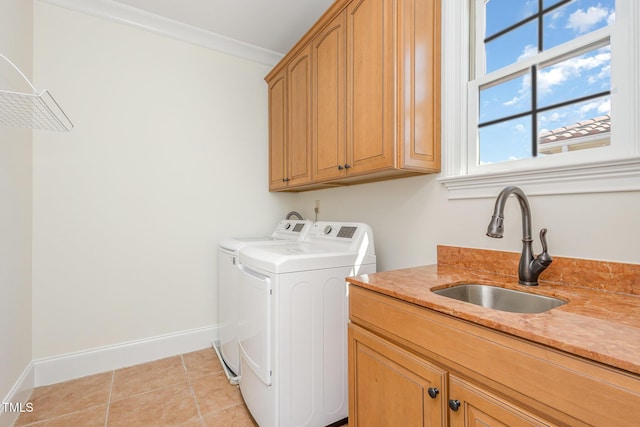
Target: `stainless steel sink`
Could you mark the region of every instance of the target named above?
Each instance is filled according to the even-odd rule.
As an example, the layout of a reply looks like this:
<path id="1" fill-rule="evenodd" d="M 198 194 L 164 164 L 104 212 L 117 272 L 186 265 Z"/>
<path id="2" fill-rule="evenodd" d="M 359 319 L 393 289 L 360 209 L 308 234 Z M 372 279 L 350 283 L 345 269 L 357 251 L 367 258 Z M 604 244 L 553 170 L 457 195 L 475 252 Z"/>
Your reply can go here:
<path id="1" fill-rule="evenodd" d="M 443 296 L 485 307 L 507 312 L 522 313 L 541 313 L 562 305 L 567 303 L 560 299 L 508 289 L 493 286 L 478 284 L 461 284 L 448 288 L 433 290 L 434 293 Z"/>

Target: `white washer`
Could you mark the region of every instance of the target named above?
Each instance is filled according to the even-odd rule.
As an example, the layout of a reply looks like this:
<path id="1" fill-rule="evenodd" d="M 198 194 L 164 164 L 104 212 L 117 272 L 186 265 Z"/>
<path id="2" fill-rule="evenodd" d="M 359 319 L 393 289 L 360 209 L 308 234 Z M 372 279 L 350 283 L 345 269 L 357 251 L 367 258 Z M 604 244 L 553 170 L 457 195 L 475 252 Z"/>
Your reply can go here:
<path id="1" fill-rule="evenodd" d="M 304 239 L 313 225 L 313 221 L 303 220 L 290 220 L 286 219 L 279 222 L 270 236 L 251 238 L 232 238 L 224 239 L 219 242 L 218 255 L 218 306 L 219 322 L 218 339 L 214 347 L 225 368 L 226 375 L 236 383 L 239 372 L 239 353 L 237 341 L 237 301 L 238 285 L 240 277 L 238 267 L 238 252 L 241 248 L 252 245 L 277 244 Z"/>
<path id="2" fill-rule="evenodd" d="M 372 231 L 366 224 L 318 222 L 312 226 L 306 241 L 267 246 L 248 246 L 240 250 L 240 272 L 238 334 L 241 368 L 240 389 L 248 409 L 261 427 L 290 426 L 325 426 L 347 418 L 348 414 L 347 345 L 348 301 L 345 277 L 376 272 L 376 261 Z"/>

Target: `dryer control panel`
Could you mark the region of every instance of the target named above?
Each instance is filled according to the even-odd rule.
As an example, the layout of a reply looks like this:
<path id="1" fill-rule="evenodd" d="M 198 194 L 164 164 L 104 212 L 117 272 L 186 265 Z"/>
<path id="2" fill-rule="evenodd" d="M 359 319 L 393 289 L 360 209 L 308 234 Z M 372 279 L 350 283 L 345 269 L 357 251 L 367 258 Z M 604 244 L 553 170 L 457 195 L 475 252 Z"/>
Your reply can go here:
<path id="1" fill-rule="evenodd" d="M 307 220 L 281 220 L 276 227 L 272 235 L 273 238 L 292 240 L 303 240 L 311 229 L 314 222 Z"/>
<path id="2" fill-rule="evenodd" d="M 336 245 L 342 247 L 346 250 L 359 251 L 364 251 L 371 254 L 375 254 L 373 243 L 373 234 L 371 229 L 367 224 L 361 223 L 320 221 L 314 224 L 305 240 L 312 243 Z"/>
<path id="3" fill-rule="evenodd" d="M 337 234 L 337 237 L 346 238 L 353 238 L 354 235 L 357 230 L 357 227 L 353 226 L 341 226 Z"/>

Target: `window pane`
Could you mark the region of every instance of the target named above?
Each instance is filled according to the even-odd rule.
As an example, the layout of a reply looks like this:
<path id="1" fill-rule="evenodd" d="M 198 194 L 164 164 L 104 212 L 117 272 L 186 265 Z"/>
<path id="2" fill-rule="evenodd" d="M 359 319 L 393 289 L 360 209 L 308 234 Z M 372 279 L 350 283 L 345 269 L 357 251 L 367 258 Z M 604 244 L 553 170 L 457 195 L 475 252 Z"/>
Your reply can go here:
<path id="1" fill-rule="evenodd" d="M 611 55 L 610 46 L 606 46 L 539 69 L 537 76 L 538 91 L 537 95 L 539 108 L 583 97 L 610 90 L 610 73 Z"/>
<path id="2" fill-rule="evenodd" d="M 610 137 L 610 95 L 599 98 L 551 110 L 538 114 L 539 141 L 538 150 L 540 155 L 551 154 L 579 149 L 591 148 L 609 145 Z"/>
<path id="3" fill-rule="evenodd" d="M 479 123 L 483 123 L 504 117 L 506 117 L 531 110 L 531 75 L 529 73 L 488 88 L 481 88 L 480 93 L 480 104 Z"/>
<path id="4" fill-rule="evenodd" d="M 489 37 L 506 28 L 517 23 L 530 16 L 537 13 L 537 1 L 525 0 L 489 0 L 486 5 L 485 9 L 486 13 L 486 32 L 485 37 Z"/>
<path id="5" fill-rule="evenodd" d="M 530 116 L 520 118 L 492 125 L 483 127 L 479 129 L 479 164 L 485 164 L 496 163 L 532 157 L 531 130 L 531 120 Z"/>
<path id="6" fill-rule="evenodd" d="M 544 26 L 543 35 L 543 47 L 545 50 L 556 46 L 582 35 L 606 26 L 612 24 L 615 18 L 615 0 L 576 0 L 554 10 L 544 15 L 543 22 Z"/>
<path id="7" fill-rule="evenodd" d="M 543 8 L 545 9 L 553 5 L 558 3 L 564 0 L 544 0 L 543 4 Z"/>
<path id="8" fill-rule="evenodd" d="M 486 66 L 486 74 L 538 53 L 537 40 L 537 28 L 536 21 L 532 21 L 505 34 L 485 44 Z"/>

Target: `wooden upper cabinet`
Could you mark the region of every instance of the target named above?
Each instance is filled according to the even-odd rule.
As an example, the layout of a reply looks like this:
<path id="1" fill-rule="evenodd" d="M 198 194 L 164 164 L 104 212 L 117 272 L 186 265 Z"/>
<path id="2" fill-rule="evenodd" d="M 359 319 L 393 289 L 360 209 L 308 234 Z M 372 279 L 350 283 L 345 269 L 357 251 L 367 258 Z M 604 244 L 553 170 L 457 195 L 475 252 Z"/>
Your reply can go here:
<path id="1" fill-rule="evenodd" d="M 288 150 L 288 167 L 287 182 L 289 186 L 294 186 L 308 183 L 311 178 L 311 164 L 310 160 L 311 144 L 311 51 L 309 46 L 300 52 L 287 67 L 288 91 L 288 140 L 287 144 Z"/>
<path id="2" fill-rule="evenodd" d="M 283 72 L 285 77 L 285 114 L 270 112 L 270 141 L 272 154 L 278 154 L 284 138 L 284 182 L 276 183 L 281 166 L 272 162 L 270 190 L 287 190 L 296 191 L 366 182 L 440 171 L 440 0 L 337 0 L 303 38 L 266 78 L 270 89 L 270 108 L 284 108 L 275 102 L 280 95 L 276 82 Z M 274 126 L 281 126 L 279 118 L 284 118 L 284 136 Z"/>
<path id="3" fill-rule="evenodd" d="M 286 119 L 287 114 L 286 97 L 286 69 L 275 76 L 268 82 L 269 114 L 268 118 L 269 130 L 269 188 L 271 191 L 284 188 L 288 185 L 285 180 L 286 174 L 286 142 L 287 138 Z"/>
<path id="4" fill-rule="evenodd" d="M 357 174 L 385 169 L 394 167 L 395 148 L 394 143 L 394 56 L 396 51 L 393 44 L 395 27 L 393 6 L 396 0 L 353 0 L 347 7 L 347 165 L 350 174 Z"/>
<path id="5" fill-rule="evenodd" d="M 401 163 L 400 167 L 407 169 L 415 168 L 427 171 L 439 172 L 441 159 L 440 109 L 441 101 L 440 89 L 441 67 L 441 47 L 440 0 L 397 0 L 398 32 L 397 30 L 399 51 L 397 55 L 398 78 L 397 82 L 398 118 L 398 146 L 401 153 L 398 157 Z"/>
<path id="6" fill-rule="evenodd" d="M 313 135 L 312 139 L 313 153 L 312 180 L 317 181 L 343 177 L 346 173 L 343 167 L 346 162 L 345 127 L 346 123 L 345 108 L 345 78 L 346 74 L 345 65 L 345 40 L 346 12 L 342 11 L 315 37 L 312 43 L 312 55 L 313 71 L 312 76 L 313 98 L 313 118 L 312 123 Z"/>
<path id="7" fill-rule="evenodd" d="M 310 46 L 299 53 L 287 66 L 268 80 L 269 106 L 269 187 L 270 191 L 280 190 L 308 183 L 311 178 L 310 162 L 311 136 L 310 116 L 311 108 L 311 63 Z"/>

